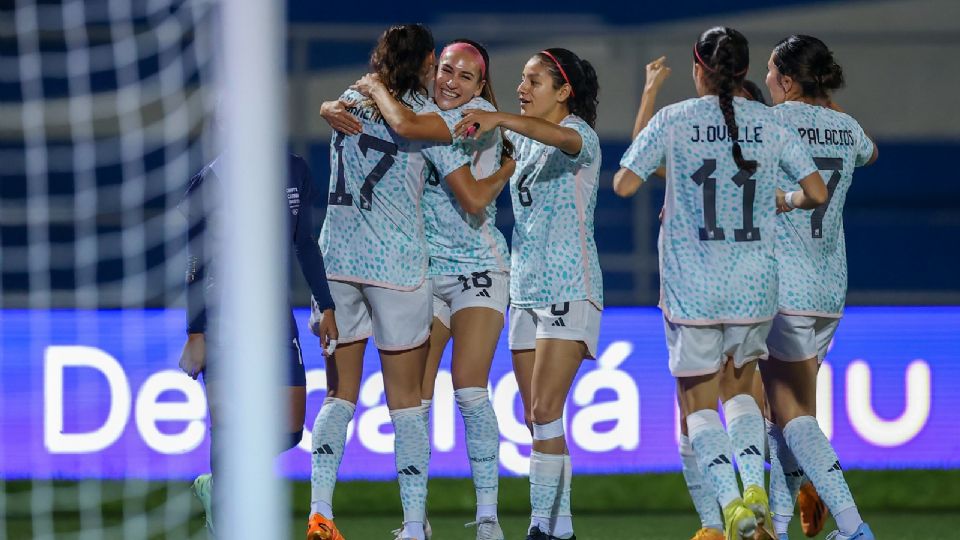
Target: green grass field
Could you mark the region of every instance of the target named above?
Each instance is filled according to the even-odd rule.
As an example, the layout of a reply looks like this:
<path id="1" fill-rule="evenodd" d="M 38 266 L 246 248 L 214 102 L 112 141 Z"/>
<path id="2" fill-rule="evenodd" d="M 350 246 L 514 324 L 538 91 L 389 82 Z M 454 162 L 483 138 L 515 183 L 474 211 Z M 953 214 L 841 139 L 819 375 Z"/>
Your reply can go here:
<path id="1" fill-rule="evenodd" d="M 6 538 L 14 540 L 33 538 L 112 538 L 123 539 L 156 538 L 205 538 L 202 509 L 191 494 L 188 483 L 88 483 L 55 482 L 49 492 L 41 491 L 49 484 L 7 483 L 4 513 Z M 573 497 L 575 526 L 579 540 L 687 540 L 699 525 L 679 474 L 652 474 L 648 475 L 575 477 Z M 862 512 L 880 538 L 903 540 L 960 539 L 960 470 L 943 471 L 851 471 L 846 474 Z M 340 528 L 349 540 L 393 540 L 390 531 L 400 525 L 399 493 L 394 482 L 344 482 L 338 486 L 335 503 Z M 433 479 L 430 484 L 429 508 L 435 540 L 474 539 L 474 530 L 462 526 L 473 519 L 473 493 L 469 479 Z M 528 519 L 527 482 L 522 478 L 503 478 L 500 498 L 501 520 L 508 539 L 523 540 Z M 291 538 L 303 538 L 310 487 L 305 483 L 291 484 Z M 48 498 L 50 505 L 34 516 L 29 511 Z M 804 538 L 796 526 L 790 538 Z M 832 529 L 832 521 L 818 538 L 824 538 Z M 83 532 L 99 531 L 103 533 L 85 537 Z"/>

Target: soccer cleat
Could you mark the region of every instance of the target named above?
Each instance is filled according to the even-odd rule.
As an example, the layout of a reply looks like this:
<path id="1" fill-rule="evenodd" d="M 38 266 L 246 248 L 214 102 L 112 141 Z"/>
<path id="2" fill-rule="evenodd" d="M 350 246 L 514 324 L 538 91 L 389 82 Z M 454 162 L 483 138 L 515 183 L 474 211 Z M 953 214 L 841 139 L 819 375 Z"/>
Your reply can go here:
<path id="1" fill-rule="evenodd" d="M 429 519 L 425 517 L 424 526 L 423 525 L 424 531 L 425 540 L 431 540 L 432 538 L 432 528 L 430 524 Z"/>
<path id="2" fill-rule="evenodd" d="M 822 530 L 826 521 L 828 510 L 811 482 L 806 482 L 801 486 L 797 500 L 799 508 L 801 525 L 803 533 L 808 537 L 816 537 Z"/>
<path id="3" fill-rule="evenodd" d="M 723 511 L 725 531 L 725 540 L 747 540 L 751 539 L 755 532 L 757 527 L 756 518 L 753 511 L 744 504 L 743 500 L 739 499 L 735 499 L 726 506 Z"/>
<path id="4" fill-rule="evenodd" d="M 326 518 L 318 513 L 313 513 L 310 517 L 308 524 L 306 540 L 344 540 L 343 534 L 341 534 L 332 520 Z"/>
<path id="5" fill-rule="evenodd" d="M 194 494 L 201 501 L 205 514 L 206 526 L 210 534 L 215 534 L 212 512 L 212 501 L 213 479 L 211 474 L 204 474 L 197 477 L 194 481 L 192 487 Z"/>
<path id="6" fill-rule="evenodd" d="M 771 540 L 777 538 L 776 533 L 772 530 L 773 522 L 769 507 L 768 496 L 762 487 L 754 485 L 746 486 L 743 500 L 744 504 L 754 512 L 757 524 L 757 528 L 755 540 Z"/>
<path id="7" fill-rule="evenodd" d="M 875 537 L 870 528 L 866 523 L 862 523 L 851 536 L 841 534 L 838 530 L 828 534 L 825 540 L 875 540 Z"/>
<path id="8" fill-rule="evenodd" d="M 530 529 L 528 534 L 525 540 L 550 540 L 550 537 L 546 533 L 542 532 L 539 526 L 535 526 Z"/>
<path id="9" fill-rule="evenodd" d="M 465 529 L 475 525 L 477 529 L 476 540 L 504 540 L 504 534 L 495 516 L 485 516 L 476 521 L 465 524 Z"/>
<path id="10" fill-rule="evenodd" d="M 703 527 L 695 533 L 691 540 L 724 540 L 724 536 L 722 532 L 718 530 L 713 528 Z"/>

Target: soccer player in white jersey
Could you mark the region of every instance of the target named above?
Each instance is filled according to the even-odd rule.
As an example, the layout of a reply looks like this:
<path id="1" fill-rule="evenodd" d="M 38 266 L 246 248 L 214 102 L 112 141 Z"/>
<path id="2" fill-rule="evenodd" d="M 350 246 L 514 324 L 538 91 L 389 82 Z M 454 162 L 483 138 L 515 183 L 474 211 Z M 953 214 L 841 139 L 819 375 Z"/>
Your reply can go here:
<path id="1" fill-rule="evenodd" d="M 319 242 L 325 259 L 331 292 L 337 307 L 337 322 L 340 344 L 326 366 L 328 393 L 313 428 L 312 502 L 307 534 L 309 540 L 343 539 L 333 522 L 332 495 L 346 437 L 347 425 L 354 415 L 362 373 L 362 362 L 368 336 L 374 336 L 380 355 L 387 403 L 395 433 L 395 455 L 405 523 L 397 538 L 423 540 L 429 445 L 428 431 L 420 418 L 420 385 L 431 318 L 431 288 L 426 278 L 427 256 L 420 205 L 424 171 L 423 144 L 397 137 L 388 128 L 374 104 L 360 101 L 358 93 L 349 90 L 342 98 L 357 102 L 351 112 L 362 121 L 361 133 L 350 135 L 335 131 L 331 144 L 331 177 L 327 213 Z M 427 103 L 426 93 L 433 74 L 434 43 L 430 30 L 421 24 L 395 25 L 381 35 L 369 62 L 398 98 L 418 109 Z"/>
<path id="2" fill-rule="evenodd" d="M 794 201 L 799 207 L 812 208 L 826 200 L 826 189 L 812 159 L 806 154 L 796 134 L 784 128 L 767 107 L 739 96 L 749 63 L 748 41 L 740 32 L 719 26 L 705 31 L 694 45 L 693 79 L 699 96 L 662 109 L 640 133 L 621 160 L 621 167 L 614 179 L 614 189 L 620 196 L 630 196 L 666 160 L 667 186 L 659 243 L 661 295 L 671 372 L 676 378 L 692 446 L 700 468 L 710 479 L 723 509 L 725 534 L 728 539 L 752 537 L 759 522 L 769 527 L 769 509 L 764 484 L 763 450 L 765 439 L 763 416 L 750 391 L 757 360 L 767 357 L 765 341 L 776 310 L 777 264 L 774 256 L 776 186 L 782 170 L 804 189 Z M 723 404 L 729 433 L 725 432 L 717 411 L 721 376 L 726 369 L 737 391 Z M 731 461 L 735 452 L 744 486 L 742 497 Z"/>
<path id="3" fill-rule="evenodd" d="M 532 516 L 527 540 L 574 539 L 570 500 L 572 471 L 564 434 L 563 408 L 573 380 L 584 358 L 596 357 L 603 296 L 602 279 L 593 232 L 601 156 L 598 138 L 594 130 L 599 90 L 596 73 L 592 65 L 565 48 L 550 48 L 537 53 L 525 64 L 518 90 L 521 115 L 471 110 L 456 126 L 457 134 L 478 137 L 498 127 L 505 128 L 516 150 L 516 169 L 510 184 L 515 219 L 511 263 L 511 301 L 509 343 L 526 417 L 533 434 L 530 474 Z"/>
<path id="4" fill-rule="evenodd" d="M 847 270 L 842 218 L 843 205 L 856 167 L 870 164 L 877 159 L 877 148 L 855 119 L 835 109 L 830 93 L 843 86 L 842 70 L 825 44 L 813 36 L 795 35 L 778 42 L 769 59 L 766 83 L 775 104 L 774 113 L 790 128 L 796 131 L 819 169 L 826 175 L 829 197 L 814 209 L 797 209 L 796 186 L 785 178 L 782 189 L 786 190 L 777 224 L 777 259 L 779 263 L 779 306 L 767 343 L 771 357 L 761 369 L 775 425 L 769 425 L 771 452 L 771 492 L 776 530 L 781 539 L 787 539 L 787 526 L 793 513 L 793 501 L 804 473 L 809 477 L 837 522 L 839 531 L 830 538 L 871 540 L 875 537 L 860 516 L 834 450 L 819 427 L 815 416 L 817 372 L 842 316 L 847 286 Z"/>
<path id="5" fill-rule="evenodd" d="M 433 97 L 439 110 L 424 108 L 418 114 L 393 97 L 375 74 L 366 75 L 355 86 L 360 92 L 374 99 L 388 124 L 402 137 L 455 144 L 424 149 L 425 158 L 432 163 L 445 161 L 438 154 L 451 153 L 468 155 L 475 177 L 496 176 L 478 181 L 467 171 L 458 169 L 449 175 L 439 166 L 427 177 L 423 200 L 426 235 L 430 258 L 429 276 L 433 282 L 434 317 L 421 393 L 424 423 L 428 421 L 435 380 L 444 348 L 452 336 L 454 342 L 452 369 L 455 396 L 464 421 L 468 454 L 477 498 L 476 520 L 477 540 L 503 540 L 504 536 L 496 516 L 499 469 L 499 427 L 487 390 L 493 356 L 503 325 L 509 294 L 509 271 L 506 241 L 495 225 L 496 212 L 495 199 L 513 170 L 511 159 L 508 167 L 500 167 L 505 145 L 499 130 L 479 139 L 453 141 L 452 128 L 460 120 L 462 107 L 496 111 L 487 52 L 479 43 L 467 40 L 454 40 L 440 53 Z"/>

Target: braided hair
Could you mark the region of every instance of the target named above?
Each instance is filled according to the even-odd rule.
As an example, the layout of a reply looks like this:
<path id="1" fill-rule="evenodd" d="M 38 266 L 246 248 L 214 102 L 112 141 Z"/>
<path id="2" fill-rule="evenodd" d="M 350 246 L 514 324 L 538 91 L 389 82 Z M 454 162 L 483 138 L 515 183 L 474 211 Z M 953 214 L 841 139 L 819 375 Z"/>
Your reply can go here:
<path id="1" fill-rule="evenodd" d="M 754 171 L 758 165 L 755 161 L 747 161 L 744 157 L 738 140 L 739 130 L 736 120 L 733 99 L 738 90 L 742 87 L 749 65 L 749 51 L 748 42 L 744 35 L 731 28 L 718 26 L 706 30 L 700 37 L 694 46 L 695 61 L 704 69 L 704 73 L 708 86 L 717 94 L 720 108 L 730 137 L 733 141 L 732 152 L 734 160 L 739 168 Z"/>

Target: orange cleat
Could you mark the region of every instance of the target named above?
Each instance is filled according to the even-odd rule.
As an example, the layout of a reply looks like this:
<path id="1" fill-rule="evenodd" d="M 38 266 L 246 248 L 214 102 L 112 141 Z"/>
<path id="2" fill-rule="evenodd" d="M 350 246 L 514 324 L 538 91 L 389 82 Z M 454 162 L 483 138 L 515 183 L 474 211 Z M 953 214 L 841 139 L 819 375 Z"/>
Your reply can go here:
<path id="1" fill-rule="evenodd" d="M 320 513 L 315 513 L 310 516 L 307 529 L 306 540 L 345 540 L 343 536 L 339 531 L 333 521 L 324 517 Z"/>
<path id="2" fill-rule="evenodd" d="M 811 482 L 806 482 L 801 487 L 798 496 L 798 503 L 800 514 L 802 531 L 808 537 L 814 537 L 818 535 L 824 527 L 828 514 L 828 510 Z"/>
<path id="3" fill-rule="evenodd" d="M 724 536 L 723 532 L 717 530 L 712 528 L 708 528 L 704 527 L 697 531 L 694 535 L 691 540 L 724 540 Z"/>

